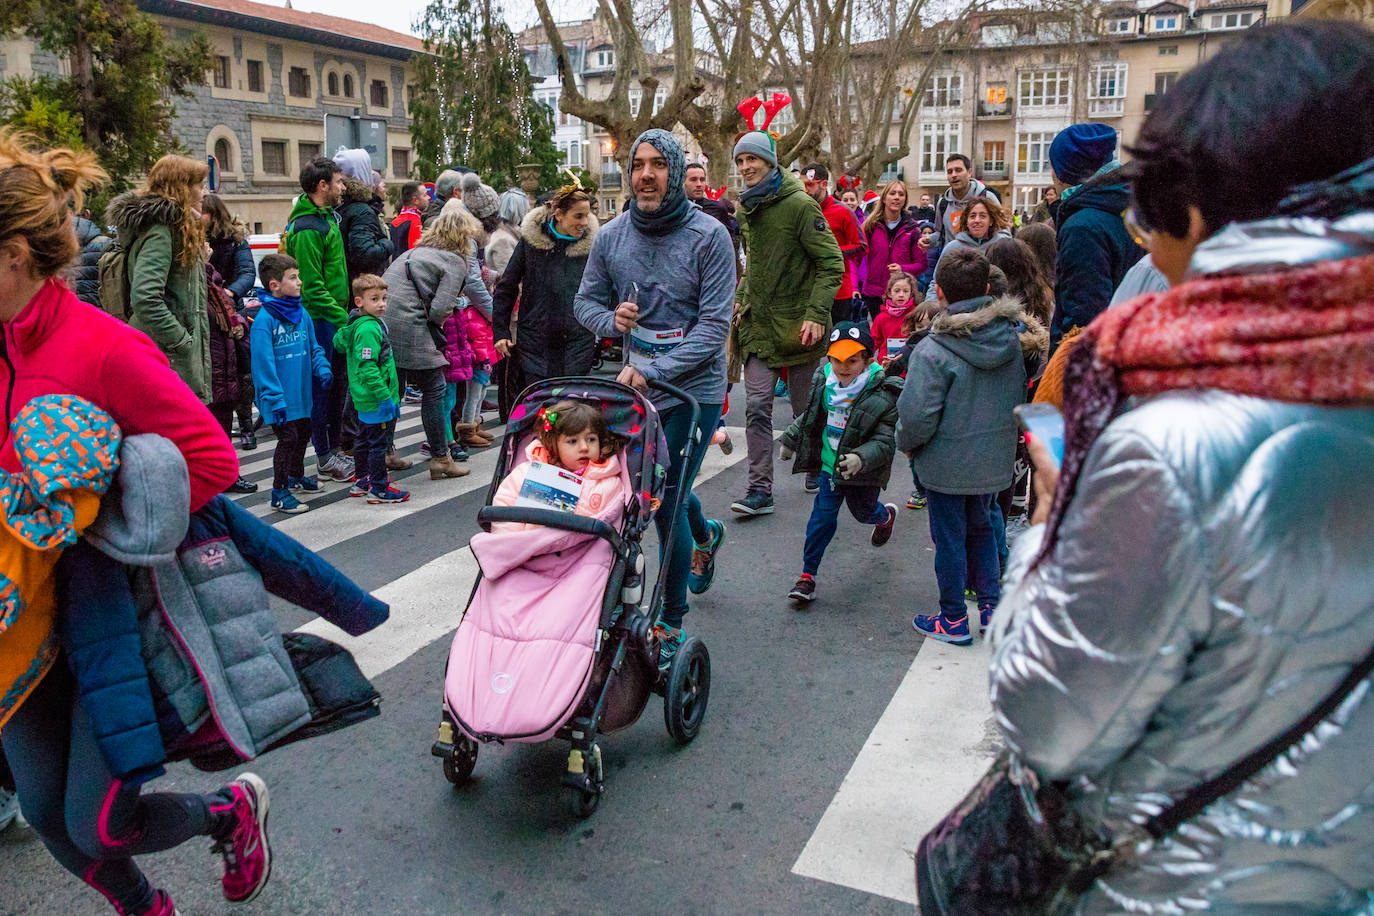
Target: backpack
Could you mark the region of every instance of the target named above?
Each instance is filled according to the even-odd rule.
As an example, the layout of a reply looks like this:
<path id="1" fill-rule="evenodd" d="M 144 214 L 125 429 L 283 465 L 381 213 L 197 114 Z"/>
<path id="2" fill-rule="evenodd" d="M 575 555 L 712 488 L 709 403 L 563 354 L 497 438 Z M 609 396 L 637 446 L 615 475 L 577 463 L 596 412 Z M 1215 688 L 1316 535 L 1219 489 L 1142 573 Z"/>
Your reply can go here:
<path id="1" fill-rule="evenodd" d="M 131 316 L 130 293 L 130 283 L 128 271 L 128 251 L 117 238 L 109 244 L 98 260 L 98 280 L 101 307 L 108 313 L 122 321 L 128 321 Z"/>
<path id="2" fill-rule="evenodd" d="M 328 236 L 330 225 L 327 220 L 317 214 L 307 213 L 288 223 L 281 234 L 279 239 L 278 254 L 290 255 L 289 246 L 289 238 L 292 233 L 307 230 L 315 231 L 324 236 Z"/>

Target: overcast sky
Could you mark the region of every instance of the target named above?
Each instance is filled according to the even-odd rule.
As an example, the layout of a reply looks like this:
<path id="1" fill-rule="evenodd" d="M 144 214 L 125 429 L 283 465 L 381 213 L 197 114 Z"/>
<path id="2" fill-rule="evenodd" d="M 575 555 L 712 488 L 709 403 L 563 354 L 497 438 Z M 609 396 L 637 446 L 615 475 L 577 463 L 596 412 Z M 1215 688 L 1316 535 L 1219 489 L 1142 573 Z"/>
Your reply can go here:
<path id="1" fill-rule="evenodd" d="M 412 22 L 427 8 L 428 0 L 291 0 L 294 9 L 321 13 L 373 23 L 399 32 L 412 33 Z M 517 30 L 537 20 L 532 0 L 508 0 L 504 5 L 508 12 L 507 17 L 512 28 Z M 550 7 L 557 19 L 574 18 L 587 14 L 582 10 L 590 8 L 591 4 L 580 0 L 553 0 Z M 284 5 L 283 0 L 264 0 L 275 5 Z"/>

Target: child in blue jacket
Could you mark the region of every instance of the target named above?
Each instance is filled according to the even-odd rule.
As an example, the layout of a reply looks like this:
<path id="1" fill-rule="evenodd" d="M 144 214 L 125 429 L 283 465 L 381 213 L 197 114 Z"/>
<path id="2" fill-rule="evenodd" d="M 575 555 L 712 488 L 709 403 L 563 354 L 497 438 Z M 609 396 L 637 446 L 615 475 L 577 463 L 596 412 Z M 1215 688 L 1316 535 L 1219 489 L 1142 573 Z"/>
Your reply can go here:
<path id="1" fill-rule="evenodd" d="M 258 409 L 273 428 L 279 442 L 273 457 L 273 485 L 271 505 L 274 510 L 293 514 L 307 511 L 309 507 L 296 499 L 291 490 L 315 492 L 322 488 L 316 478 L 304 476 L 304 456 L 311 438 L 312 376 L 328 388 L 332 383 L 331 367 L 322 347 L 315 340 L 312 323 L 307 317 L 300 300 L 301 282 L 296 261 L 288 255 L 273 254 L 263 258 L 257 270 L 267 289 L 256 291 L 262 307 L 251 331 L 252 371 Z"/>

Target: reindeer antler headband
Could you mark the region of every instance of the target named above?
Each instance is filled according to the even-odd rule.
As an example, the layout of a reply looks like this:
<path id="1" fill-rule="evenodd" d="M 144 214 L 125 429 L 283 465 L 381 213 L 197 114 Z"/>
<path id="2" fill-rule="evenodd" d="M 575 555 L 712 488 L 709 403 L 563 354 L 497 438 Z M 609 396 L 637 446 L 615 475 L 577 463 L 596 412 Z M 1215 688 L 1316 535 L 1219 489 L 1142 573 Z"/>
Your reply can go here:
<path id="1" fill-rule="evenodd" d="M 778 138 L 777 134 L 768 130 L 769 125 L 780 111 L 793 101 L 788 94 L 781 92 L 775 92 L 766 102 L 754 96 L 742 100 L 736 107 L 751 130 L 766 133 L 774 142 Z M 761 124 L 755 125 L 755 117 L 761 107 L 766 115 Z"/>

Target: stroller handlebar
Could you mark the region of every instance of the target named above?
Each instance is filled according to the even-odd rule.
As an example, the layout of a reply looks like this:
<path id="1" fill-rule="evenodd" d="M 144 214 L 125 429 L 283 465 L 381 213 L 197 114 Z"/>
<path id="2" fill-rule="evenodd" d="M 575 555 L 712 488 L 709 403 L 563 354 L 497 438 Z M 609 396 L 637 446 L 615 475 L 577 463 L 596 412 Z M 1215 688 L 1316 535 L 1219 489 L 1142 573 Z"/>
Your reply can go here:
<path id="1" fill-rule="evenodd" d="M 487 506 L 479 509 L 478 520 L 483 526 L 496 522 L 538 525 L 591 535 L 605 539 L 618 553 L 622 548 L 620 534 L 610 525 L 601 520 L 558 510 L 518 506 Z"/>

